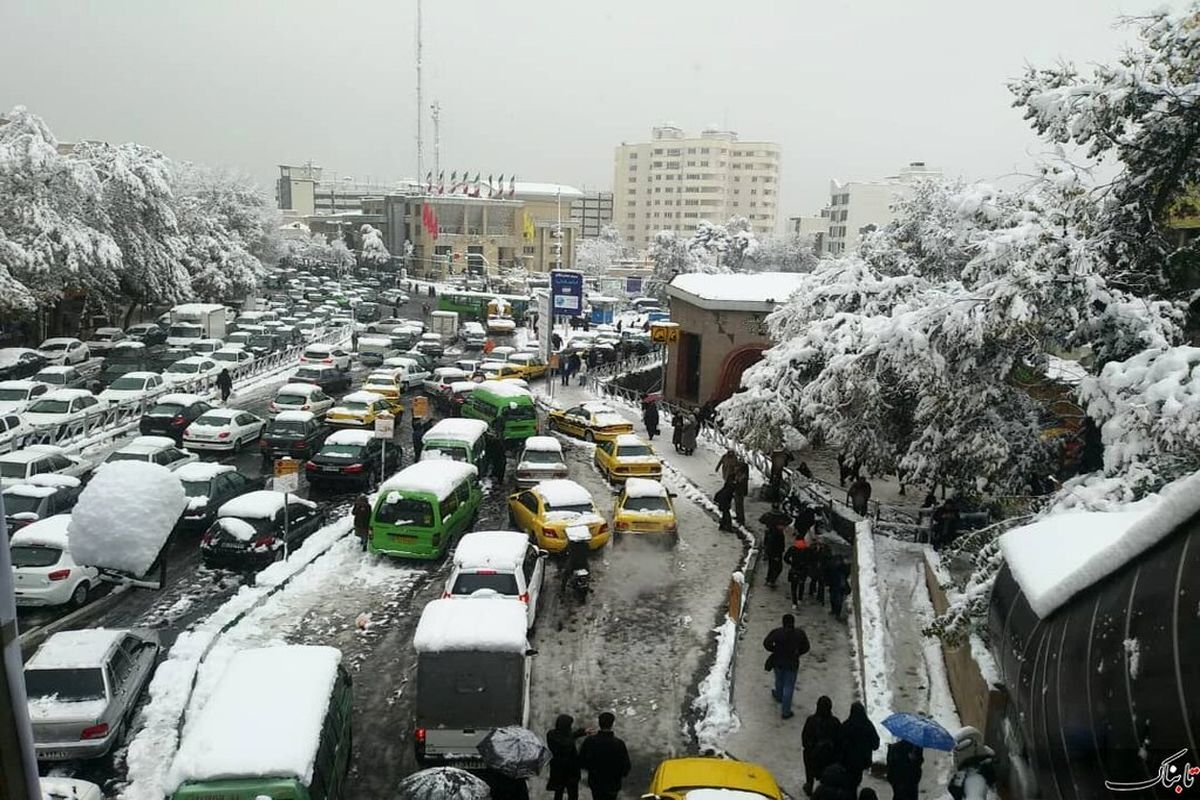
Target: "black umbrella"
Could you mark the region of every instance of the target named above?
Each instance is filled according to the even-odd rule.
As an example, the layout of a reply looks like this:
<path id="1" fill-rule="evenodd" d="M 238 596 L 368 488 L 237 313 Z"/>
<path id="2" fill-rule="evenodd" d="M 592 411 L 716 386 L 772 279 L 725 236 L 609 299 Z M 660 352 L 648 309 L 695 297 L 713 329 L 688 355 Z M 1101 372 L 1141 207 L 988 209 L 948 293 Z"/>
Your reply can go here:
<path id="1" fill-rule="evenodd" d="M 486 765 L 506 775 L 516 778 L 526 778 L 538 774 L 551 758 L 550 751 L 538 736 L 524 727 L 516 726 L 508 726 L 495 729 L 482 740 L 478 749 Z"/>
<path id="2" fill-rule="evenodd" d="M 466 771 L 451 767 L 435 767 L 411 774 L 400 782 L 398 796 L 399 800 L 490 800 L 491 794 L 488 785 L 480 778 Z"/>

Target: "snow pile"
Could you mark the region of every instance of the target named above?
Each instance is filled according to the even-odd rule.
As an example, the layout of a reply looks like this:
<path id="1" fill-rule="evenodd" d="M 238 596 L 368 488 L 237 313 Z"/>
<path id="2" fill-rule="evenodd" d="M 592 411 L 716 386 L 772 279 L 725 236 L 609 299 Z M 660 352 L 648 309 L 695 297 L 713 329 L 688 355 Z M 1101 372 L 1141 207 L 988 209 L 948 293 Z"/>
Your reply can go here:
<path id="1" fill-rule="evenodd" d="M 855 540 L 858 586 L 858 606 L 855 610 L 859 621 L 864 703 L 868 715 L 879 725 L 893 710 L 893 694 L 889 677 L 892 671 L 886 621 L 883 617 L 881 591 L 878 581 L 875 544 L 870 521 L 864 520 L 856 523 Z"/>
<path id="2" fill-rule="evenodd" d="M 70 550 L 75 563 L 114 570 L 137 576 L 144 575 L 161 551 L 175 524 L 187 507 L 187 500 L 180 480 L 165 467 L 144 462 L 121 461 L 107 464 L 103 470 L 99 470 L 81 494 L 72 514 L 69 530 Z"/>
<path id="3" fill-rule="evenodd" d="M 693 702 L 693 708 L 701 715 L 694 728 L 701 754 L 708 751 L 723 752 L 725 739 L 741 726 L 733 708 L 732 697 L 733 663 L 737 642 L 737 621 L 728 618 L 714 630 L 717 634 L 717 646 L 714 664 L 698 687 L 698 696 Z"/>
<path id="4" fill-rule="evenodd" d="M 1157 543 L 1200 510 L 1200 474 L 1170 484 L 1160 493 L 1106 512 L 1089 511 L 1053 513 L 1032 523 L 1006 532 L 1000 539 L 1003 555 L 1034 612 L 1044 619 L 1073 596 L 1121 567 Z"/>
<path id="5" fill-rule="evenodd" d="M 413 639 L 414 649 L 419 653 L 433 652 L 466 651 L 523 653 L 527 648 L 527 618 L 524 604 L 501 598 L 479 598 L 468 602 L 446 598 L 429 602 L 424 608 Z"/>

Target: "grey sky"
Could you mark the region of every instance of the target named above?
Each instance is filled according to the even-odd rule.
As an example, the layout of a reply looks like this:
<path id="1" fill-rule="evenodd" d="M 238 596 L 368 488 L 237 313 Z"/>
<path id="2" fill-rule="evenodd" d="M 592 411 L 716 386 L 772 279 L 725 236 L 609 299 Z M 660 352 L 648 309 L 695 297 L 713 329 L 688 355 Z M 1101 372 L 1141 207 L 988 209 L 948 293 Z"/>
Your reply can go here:
<path id="1" fill-rule="evenodd" d="M 648 138 L 650 126 L 669 119 L 692 132 L 712 122 L 738 130 L 742 138 L 775 140 L 783 146 L 781 217 L 815 211 L 828 199 L 829 177 L 869 179 L 891 173 L 909 160 L 924 160 L 954 175 L 989 179 L 1027 168 L 1038 146 L 1002 84 L 1029 62 L 1109 60 L 1128 35 L 1112 26 L 1117 15 L 1149 9 L 1150 2 L 1103 0 L 853 0 L 832 3 L 762 0 L 729 3 L 536 0 L 425 0 L 425 99 L 442 103 L 442 167 L 599 188 L 610 187 L 614 144 Z M 141 141 L 179 158 L 241 167 L 268 183 L 278 163 L 316 162 L 343 175 L 393 179 L 414 173 L 414 0 L 92 0 L 4 0 L 0 10 L 0 108 L 23 104 L 45 117 L 59 137 Z M 426 162 L 432 163 L 432 133 L 427 122 Z"/>

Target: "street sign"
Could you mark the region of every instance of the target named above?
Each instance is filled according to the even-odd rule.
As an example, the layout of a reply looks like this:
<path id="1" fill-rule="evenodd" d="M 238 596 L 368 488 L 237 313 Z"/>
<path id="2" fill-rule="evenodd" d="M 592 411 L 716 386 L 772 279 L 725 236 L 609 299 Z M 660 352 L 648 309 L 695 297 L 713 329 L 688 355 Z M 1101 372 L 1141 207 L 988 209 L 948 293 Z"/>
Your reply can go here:
<path id="1" fill-rule="evenodd" d="M 581 272 L 565 270 L 552 270 L 550 273 L 552 309 L 554 314 L 560 316 L 580 316 L 583 312 L 583 276 Z"/>
<path id="2" fill-rule="evenodd" d="M 674 344 L 678 342 L 680 337 L 680 327 L 678 323 L 668 322 L 652 322 L 650 329 L 650 337 L 652 342 L 663 344 Z"/>
<path id="3" fill-rule="evenodd" d="M 274 478 L 271 487 L 276 491 L 288 493 L 297 491 L 299 486 L 300 460 L 288 458 L 281 458 L 274 461 Z"/>
<path id="4" fill-rule="evenodd" d="M 393 416 L 383 412 L 376 417 L 374 430 L 375 438 L 390 440 L 394 438 L 394 427 L 395 421 Z"/>
<path id="5" fill-rule="evenodd" d="M 414 419 L 423 419 L 427 417 L 429 413 L 429 402 L 428 398 L 422 395 L 418 395 L 413 398 L 411 406 L 411 412 Z"/>

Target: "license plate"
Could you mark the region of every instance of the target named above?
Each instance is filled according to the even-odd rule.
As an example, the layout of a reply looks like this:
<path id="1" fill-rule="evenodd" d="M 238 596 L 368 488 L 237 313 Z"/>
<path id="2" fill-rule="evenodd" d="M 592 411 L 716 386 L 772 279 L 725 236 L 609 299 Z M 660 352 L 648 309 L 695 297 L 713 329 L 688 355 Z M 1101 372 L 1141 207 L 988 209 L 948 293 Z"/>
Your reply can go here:
<path id="1" fill-rule="evenodd" d="M 320 471 L 324 472 L 337 473 L 341 472 L 341 468 L 336 466 L 320 466 Z"/>
<path id="2" fill-rule="evenodd" d="M 20 606 L 29 606 L 35 604 L 32 598 L 27 597 L 23 597 L 18 594 L 15 598 L 15 605 Z"/>
<path id="3" fill-rule="evenodd" d="M 65 759 L 71 757 L 71 753 L 64 750 L 37 750 L 37 757 L 43 759 Z"/>

